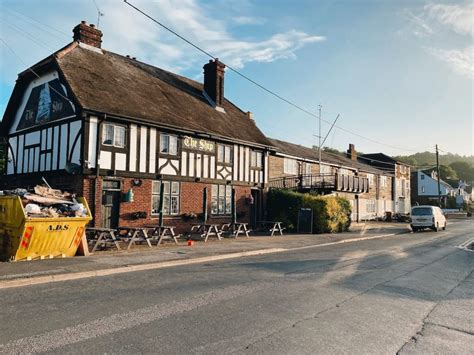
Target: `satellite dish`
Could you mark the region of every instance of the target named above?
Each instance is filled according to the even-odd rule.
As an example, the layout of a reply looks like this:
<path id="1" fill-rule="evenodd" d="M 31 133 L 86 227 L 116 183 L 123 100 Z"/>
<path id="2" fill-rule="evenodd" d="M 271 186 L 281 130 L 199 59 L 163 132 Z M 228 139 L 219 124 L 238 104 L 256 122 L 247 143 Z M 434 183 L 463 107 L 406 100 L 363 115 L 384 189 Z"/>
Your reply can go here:
<path id="1" fill-rule="evenodd" d="M 65 166 L 65 169 L 67 173 L 72 174 L 77 174 L 81 172 L 81 165 L 75 163 L 69 162 L 67 162 Z"/>

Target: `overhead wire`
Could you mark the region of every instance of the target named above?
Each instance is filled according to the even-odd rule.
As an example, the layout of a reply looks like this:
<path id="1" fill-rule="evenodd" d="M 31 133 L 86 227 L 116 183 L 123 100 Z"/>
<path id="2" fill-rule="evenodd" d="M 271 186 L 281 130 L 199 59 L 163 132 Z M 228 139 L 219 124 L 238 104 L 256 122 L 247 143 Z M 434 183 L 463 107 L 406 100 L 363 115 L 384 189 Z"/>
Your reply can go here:
<path id="1" fill-rule="evenodd" d="M 286 98 L 252 79 L 231 66 L 224 63 L 228 69 L 250 82 L 271 95 L 301 111 L 302 112 L 315 118 L 319 118 L 319 116 Z M 126 4 L 152 21 L 177 37 L 191 46 L 200 52 L 213 59 L 218 61 L 218 58 L 206 50 L 186 38 L 167 26 L 136 6 L 132 4 L 127 0 L 123 0 Z M 380 141 L 370 138 L 349 130 L 339 126 L 334 126 L 342 131 L 383 146 L 398 150 L 409 151 L 419 151 L 415 149 L 404 148 L 380 142 Z M 322 118 L 322 121 L 330 125 L 333 123 Z"/>
<path id="2" fill-rule="evenodd" d="M 27 70 L 34 74 L 37 78 L 41 78 L 41 76 L 37 73 L 29 66 L 26 63 L 13 49 L 1 36 L 0 40 L 14 55 L 16 57 L 26 66 L 29 67 L 25 70 Z M 49 89 L 57 93 L 58 95 L 72 104 L 75 105 L 75 103 L 70 99 L 65 96 L 60 92 L 53 87 L 47 82 L 45 83 L 49 88 Z"/>

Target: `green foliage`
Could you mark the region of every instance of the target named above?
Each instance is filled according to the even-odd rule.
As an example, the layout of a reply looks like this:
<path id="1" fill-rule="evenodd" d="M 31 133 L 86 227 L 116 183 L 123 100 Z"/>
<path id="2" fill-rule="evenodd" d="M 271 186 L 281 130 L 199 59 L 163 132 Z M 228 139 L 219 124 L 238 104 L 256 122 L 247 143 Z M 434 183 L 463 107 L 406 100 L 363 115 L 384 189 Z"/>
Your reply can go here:
<path id="1" fill-rule="evenodd" d="M 458 178 L 465 181 L 469 182 L 474 181 L 474 164 L 470 164 L 466 162 L 460 161 L 456 162 L 454 162 L 449 165 L 449 167 L 453 169 L 456 173 Z"/>
<path id="2" fill-rule="evenodd" d="M 270 190 L 268 195 L 267 206 L 268 219 L 282 221 L 286 228 L 291 231 L 296 231 L 297 227 L 298 214 L 299 208 L 311 208 L 313 211 L 313 233 L 333 233 L 347 231 L 350 225 L 351 204 L 348 200 L 340 197 L 330 196 L 318 196 L 281 190 Z"/>
<path id="3" fill-rule="evenodd" d="M 439 166 L 440 174 L 440 178 L 445 181 L 450 180 L 457 180 L 458 178 L 456 171 L 450 166 L 441 165 Z"/>
<path id="4" fill-rule="evenodd" d="M 434 151 L 430 152 L 426 151 L 427 152 L 422 152 L 413 154 L 408 156 L 401 156 L 393 157 L 396 159 L 407 163 L 413 166 L 432 166 L 436 165 L 436 156 Z M 463 156 L 456 154 L 449 153 L 445 154 L 439 154 L 439 163 L 445 165 L 450 165 L 455 162 L 463 162 L 467 163 L 471 166 L 474 166 L 474 156 Z"/>

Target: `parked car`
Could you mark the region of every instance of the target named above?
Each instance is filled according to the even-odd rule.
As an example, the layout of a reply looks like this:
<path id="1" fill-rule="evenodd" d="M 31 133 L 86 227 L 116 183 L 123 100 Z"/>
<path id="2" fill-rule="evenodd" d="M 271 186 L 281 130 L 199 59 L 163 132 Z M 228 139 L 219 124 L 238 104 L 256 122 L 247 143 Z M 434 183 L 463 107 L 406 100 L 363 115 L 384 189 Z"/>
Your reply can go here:
<path id="1" fill-rule="evenodd" d="M 437 232 L 441 227 L 444 231 L 446 228 L 446 219 L 442 211 L 439 207 L 433 206 L 417 206 L 412 208 L 411 213 L 411 227 L 414 232 L 426 228 L 430 228 Z"/>

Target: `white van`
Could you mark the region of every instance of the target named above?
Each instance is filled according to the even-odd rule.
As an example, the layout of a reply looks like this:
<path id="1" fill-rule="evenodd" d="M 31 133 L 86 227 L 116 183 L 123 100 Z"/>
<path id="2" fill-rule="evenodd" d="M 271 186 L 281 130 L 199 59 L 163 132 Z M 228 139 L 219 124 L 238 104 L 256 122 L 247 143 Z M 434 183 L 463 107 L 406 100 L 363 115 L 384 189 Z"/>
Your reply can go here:
<path id="1" fill-rule="evenodd" d="M 411 227 L 414 232 L 426 228 L 430 228 L 437 232 L 441 227 L 444 231 L 446 228 L 446 219 L 442 211 L 439 207 L 433 206 L 414 206 L 411 211 Z"/>

